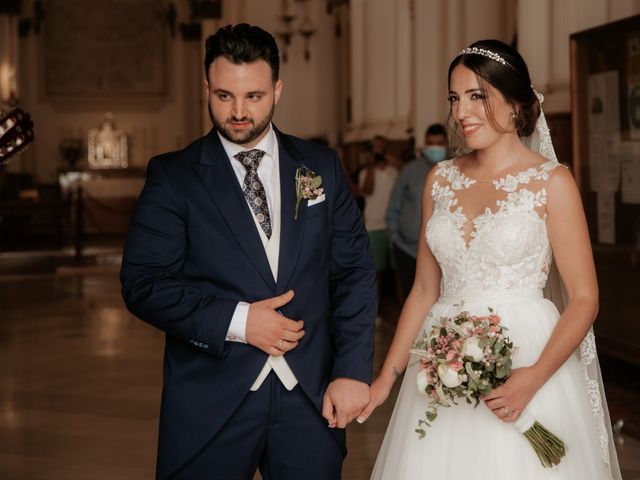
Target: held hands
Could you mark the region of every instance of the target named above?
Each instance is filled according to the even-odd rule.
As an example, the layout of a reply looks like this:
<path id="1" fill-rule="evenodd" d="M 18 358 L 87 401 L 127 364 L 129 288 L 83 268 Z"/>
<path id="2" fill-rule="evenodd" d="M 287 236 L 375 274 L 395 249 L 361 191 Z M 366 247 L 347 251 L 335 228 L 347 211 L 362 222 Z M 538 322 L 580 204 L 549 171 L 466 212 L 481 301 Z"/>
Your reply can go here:
<path id="1" fill-rule="evenodd" d="M 324 396 L 323 402 L 322 413 L 323 417 L 327 420 L 330 428 L 343 428 L 355 418 L 369 402 L 369 385 L 363 382 L 347 378 L 338 378 L 330 383 Z"/>
<path id="2" fill-rule="evenodd" d="M 508 423 L 515 422 L 519 417 L 543 383 L 532 367 L 526 367 L 524 368 L 514 369 L 510 378 L 501 386 L 492 390 L 491 393 L 483 398 L 486 404 L 498 418 Z"/>
<path id="3" fill-rule="evenodd" d="M 289 291 L 279 296 L 270 298 L 250 304 L 247 316 L 246 329 L 245 335 L 247 343 L 261 350 L 270 355 L 279 356 L 295 348 L 300 340 L 304 335 L 303 324 L 302 320 L 295 321 L 287 318 L 276 311 L 291 301 L 294 295 L 293 289 Z"/>
<path id="4" fill-rule="evenodd" d="M 391 387 L 388 383 L 383 381 L 379 376 L 372 384 L 370 390 L 370 398 L 369 402 L 362 412 L 358 415 L 357 420 L 358 423 L 364 423 L 378 406 L 384 403 L 390 394 Z"/>

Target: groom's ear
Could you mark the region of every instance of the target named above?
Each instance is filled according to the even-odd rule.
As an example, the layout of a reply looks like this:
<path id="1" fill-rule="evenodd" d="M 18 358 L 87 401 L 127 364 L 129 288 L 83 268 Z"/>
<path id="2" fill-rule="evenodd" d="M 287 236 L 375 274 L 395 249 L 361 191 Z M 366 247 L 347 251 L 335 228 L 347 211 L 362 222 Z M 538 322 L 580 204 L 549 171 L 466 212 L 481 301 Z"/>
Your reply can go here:
<path id="1" fill-rule="evenodd" d="M 282 88 L 283 83 L 281 79 L 277 80 L 274 86 L 274 104 L 277 104 L 280 98 L 282 89 Z"/>

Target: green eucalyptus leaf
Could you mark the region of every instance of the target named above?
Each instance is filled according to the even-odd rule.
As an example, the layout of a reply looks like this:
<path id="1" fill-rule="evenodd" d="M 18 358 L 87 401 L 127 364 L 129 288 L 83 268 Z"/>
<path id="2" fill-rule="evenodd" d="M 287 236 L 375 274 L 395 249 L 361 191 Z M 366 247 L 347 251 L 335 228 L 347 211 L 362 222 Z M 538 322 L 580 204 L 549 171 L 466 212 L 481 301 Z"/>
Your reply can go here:
<path id="1" fill-rule="evenodd" d="M 490 384 L 489 386 L 488 384 L 486 385 L 480 385 L 478 389 L 478 390 L 481 394 L 482 395 L 486 395 L 491 392 L 492 388 Z"/>

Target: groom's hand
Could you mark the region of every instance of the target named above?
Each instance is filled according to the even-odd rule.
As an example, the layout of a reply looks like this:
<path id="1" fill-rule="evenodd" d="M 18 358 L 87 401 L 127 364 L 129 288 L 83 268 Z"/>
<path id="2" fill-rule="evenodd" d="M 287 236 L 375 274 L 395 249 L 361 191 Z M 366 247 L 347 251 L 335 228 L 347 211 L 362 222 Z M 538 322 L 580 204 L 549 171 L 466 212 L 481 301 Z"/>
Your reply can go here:
<path id="1" fill-rule="evenodd" d="M 303 324 L 302 320 L 297 321 L 289 319 L 280 314 L 277 310 L 291 301 L 294 295 L 293 289 L 284 294 L 250 304 L 247 316 L 245 335 L 247 343 L 271 355 L 279 356 L 295 348 L 300 340 L 304 335 Z"/>
<path id="2" fill-rule="evenodd" d="M 324 396 L 323 402 L 322 413 L 323 417 L 327 420 L 330 428 L 345 428 L 347 424 L 354 420 L 359 413 L 366 407 L 369 402 L 369 385 L 363 382 L 347 378 L 338 378 L 330 383 Z"/>

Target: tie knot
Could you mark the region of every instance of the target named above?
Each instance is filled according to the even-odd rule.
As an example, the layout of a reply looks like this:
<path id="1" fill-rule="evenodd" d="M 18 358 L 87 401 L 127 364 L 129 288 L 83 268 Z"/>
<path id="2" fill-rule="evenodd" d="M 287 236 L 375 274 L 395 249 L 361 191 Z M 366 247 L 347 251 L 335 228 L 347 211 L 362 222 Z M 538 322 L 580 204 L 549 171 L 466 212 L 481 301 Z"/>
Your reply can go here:
<path id="1" fill-rule="evenodd" d="M 245 151 L 236 154 L 235 158 L 243 164 L 247 171 L 256 171 L 265 152 L 256 148 L 251 150 Z"/>

